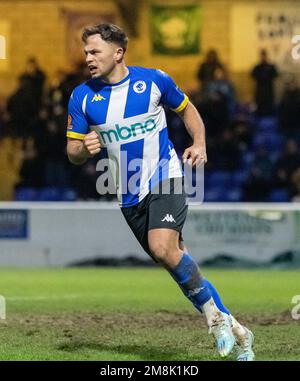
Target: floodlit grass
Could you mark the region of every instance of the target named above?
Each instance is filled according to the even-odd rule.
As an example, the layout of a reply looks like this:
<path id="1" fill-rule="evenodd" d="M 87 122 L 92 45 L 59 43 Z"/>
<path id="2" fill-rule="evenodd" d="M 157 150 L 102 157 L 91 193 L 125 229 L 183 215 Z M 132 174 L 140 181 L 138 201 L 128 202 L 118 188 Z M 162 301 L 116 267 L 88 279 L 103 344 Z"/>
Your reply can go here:
<path id="1" fill-rule="evenodd" d="M 160 268 L 87 268 L 83 269 L 0 269 L 0 294 L 6 298 L 7 317 L 5 321 L 0 321 L 0 360 L 218 360 L 212 337 L 208 335 L 203 319 L 184 296 L 166 271 Z M 298 271 L 232 270 L 204 270 L 205 276 L 218 288 L 226 305 L 241 321 L 249 326 L 255 334 L 255 349 L 257 360 L 300 360 L 299 346 L 300 340 L 299 320 L 293 320 L 291 316 L 292 304 L 292 297 L 300 294 L 300 277 Z"/>

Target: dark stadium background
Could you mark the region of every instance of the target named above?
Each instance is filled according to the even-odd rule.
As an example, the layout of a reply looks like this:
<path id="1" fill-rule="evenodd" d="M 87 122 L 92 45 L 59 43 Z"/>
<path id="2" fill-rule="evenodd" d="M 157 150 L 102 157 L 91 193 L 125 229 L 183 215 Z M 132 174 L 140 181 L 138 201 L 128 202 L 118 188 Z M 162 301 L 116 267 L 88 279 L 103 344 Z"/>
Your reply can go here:
<path id="1" fill-rule="evenodd" d="M 206 125 L 208 162 L 204 172 L 204 203 L 189 210 L 184 232 L 185 242 L 207 276 L 220 291 L 225 303 L 255 334 L 255 352 L 258 360 L 299 360 L 300 176 L 300 81 L 299 68 L 300 2 L 296 0 L 280 1 L 201 0 L 0 0 L 0 347 L 0 360 L 218 360 L 204 323 L 183 297 L 166 272 L 150 260 L 137 243 L 119 212 L 114 195 L 98 195 L 95 184 L 99 174 L 95 168 L 101 154 L 80 167 L 68 163 L 66 152 L 67 103 L 73 88 L 88 78 L 80 38 L 83 27 L 106 21 L 121 25 L 130 37 L 125 64 L 157 68 L 166 71 L 196 106 Z M 169 133 L 179 157 L 192 142 L 180 118 L 170 110 L 166 109 Z M 7 308 L 6 321 L 2 301 Z"/>
<path id="2" fill-rule="evenodd" d="M 102 1 L 100 6 L 98 1 L 19 1 L 15 3 L 4 1 L 0 5 L 1 14 L 7 28 L 7 53 L 6 66 L 2 63 L 0 74 L 0 141 L 1 145 L 0 166 L 1 179 L 0 196 L 1 201 L 61 201 L 110 199 L 97 194 L 94 184 L 98 175 L 92 160 L 82 167 L 75 167 L 67 162 L 65 151 L 65 134 L 68 98 L 74 87 L 88 78 L 79 42 L 80 29 L 83 25 L 107 19 L 121 24 L 129 34 L 130 40 L 126 64 L 161 68 L 169 73 L 183 90 L 189 95 L 204 119 L 207 130 L 207 147 L 209 160 L 205 172 L 205 201 L 229 202 L 252 201 L 263 202 L 298 201 L 300 189 L 300 93 L 296 60 L 289 71 L 276 62 L 274 52 L 269 51 L 269 61 L 276 66 L 277 76 L 272 80 L 272 74 L 258 70 L 256 76 L 260 76 L 258 93 L 255 97 L 256 83 L 252 74 L 253 65 L 249 65 L 249 70 L 235 72 L 231 65 L 230 9 L 239 1 L 222 1 L 218 4 L 210 1 L 192 2 L 200 8 L 198 49 L 192 54 L 177 54 L 175 62 L 172 54 L 153 53 L 153 35 L 149 24 L 153 17 L 150 7 L 169 4 L 152 3 L 148 1 Z M 191 143 L 180 119 L 172 112 L 167 110 L 170 136 L 179 154 Z M 212 49 L 218 58 L 209 65 L 205 64 L 206 58 Z M 259 63 L 260 46 L 248 46 L 254 53 Z M 170 6 L 185 7 L 187 2 L 170 2 Z M 269 90 L 269 83 L 273 82 L 274 91 Z M 292 42 L 287 49 L 293 50 Z"/>

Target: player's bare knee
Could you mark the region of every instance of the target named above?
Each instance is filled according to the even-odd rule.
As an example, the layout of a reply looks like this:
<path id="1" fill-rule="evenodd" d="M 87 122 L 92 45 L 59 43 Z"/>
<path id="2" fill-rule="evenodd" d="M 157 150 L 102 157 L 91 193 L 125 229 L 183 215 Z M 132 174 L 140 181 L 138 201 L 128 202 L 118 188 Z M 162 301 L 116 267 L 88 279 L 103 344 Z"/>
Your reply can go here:
<path id="1" fill-rule="evenodd" d="M 152 254 L 155 258 L 161 262 L 165 262 L 163 261 L 167 258 L 169 249 L 168 248 L 166 243 L 164 242 L 159 241 L 154 243 L 149 243 L 149 247 Z"/>
<path id="2" fill-rule="evenodd" d="M 168 267 L 172 267 L 176 266 L 176 265 L 180 259 L 181 255 L 181 251 L 177 248 L 167 244 L 166 242 L 157 242 L 153 244 L 148 245 L 150 246 L 150 250 L 153 256 L 160 262 L 164 265 Z"/>

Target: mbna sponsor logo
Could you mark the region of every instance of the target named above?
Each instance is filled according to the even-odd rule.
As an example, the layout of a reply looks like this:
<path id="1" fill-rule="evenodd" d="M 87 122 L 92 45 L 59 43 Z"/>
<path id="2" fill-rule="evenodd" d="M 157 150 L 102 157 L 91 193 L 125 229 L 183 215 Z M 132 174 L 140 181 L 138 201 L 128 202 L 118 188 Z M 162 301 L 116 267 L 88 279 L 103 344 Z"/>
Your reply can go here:
<path id="1" fill-rule="evenodd" d="M 127 140 L 133 137 L 144 134 L 153 130 L 157 127 L 155 122 L 152 118 L 142 123 L 135 123 L 128 126 L 120 126 L 119 124 L 115 124 L 115 129 L 111 129 L 104 131 L 100 131 L 99 133 L 104 144 L 112 143 Z"/>

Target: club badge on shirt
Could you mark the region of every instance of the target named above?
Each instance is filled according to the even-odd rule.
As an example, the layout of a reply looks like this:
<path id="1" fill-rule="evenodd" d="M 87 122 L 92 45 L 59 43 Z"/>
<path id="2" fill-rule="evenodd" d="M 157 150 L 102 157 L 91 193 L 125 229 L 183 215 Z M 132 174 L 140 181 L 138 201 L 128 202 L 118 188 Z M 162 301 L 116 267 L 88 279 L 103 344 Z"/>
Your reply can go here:
<path id="1" fill-rule="evenodd" d="M 146 89 L 146 83 L 144 81 L 140 80 L 140 81 L 135 82 L 133 86 L 133 90 L 137 93 L 143 93 Z"/>

